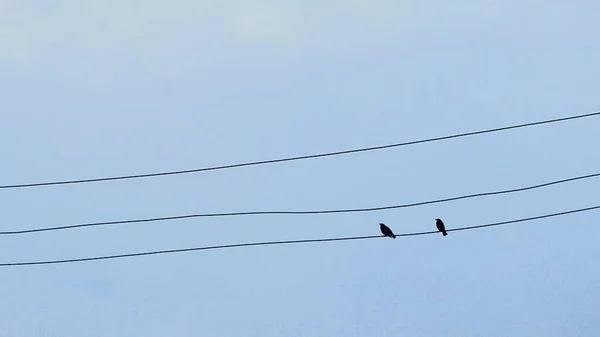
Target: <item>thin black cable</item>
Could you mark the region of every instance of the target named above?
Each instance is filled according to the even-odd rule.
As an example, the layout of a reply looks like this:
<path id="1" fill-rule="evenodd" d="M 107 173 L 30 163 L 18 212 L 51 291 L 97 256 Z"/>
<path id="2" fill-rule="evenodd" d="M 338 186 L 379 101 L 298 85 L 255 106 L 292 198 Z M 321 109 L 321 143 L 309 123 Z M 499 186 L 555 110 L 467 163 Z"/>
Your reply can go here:
<path id="1" fill-rule="evenodd" d="M 102 256 L 94 257 L 70 259 L 26 262 L 1 263 L 0 267 L 41 265 L 70 263 L 134 257 L 153 255 L 177 253 L 206 250 L 244 247 L 255 246 L 288 244 L 309 243 L 356 240 L 372 239 L 377 238 L 383 238 L 386 236 L 380 235 L 373 235 L 371 236 L 343 237 L 318 239 L 293 240 L 246 243 L 209 246 L 145 252 Z M 513 220 L 492 223 L 446 230 L 448 232 L 477 229 L 488 227 L 504 225 L 530 221 L 593 210 L 600 209 L 600 205 L 590 207 L 567 211 Z M 438 230 L 422 232 L 397 234 L 396 237 L 418 236 L 422 235 L 439 234 Z"/>
<path id="2" fill-rule="evenodd" d="M 490 133 L 534 126 L 554 123 L 600 115 L 599 112 L 585 114 L 527 123 L 490 129 L 438 137 L 392 144 L 332 152 L 283 158 L 241 163 L 201 168 L 185 170 L 129 175 L 73 180 L 54 181 L 48 182 L 18 184 L 6 185 L 0 185 L 0 189 L 8 189 L 32 187 L 86 183 L 119 180 L 143 178 L 193 173 L 242 167 L 285 162 L 292 161 L 342 155 L 354 153 L 378 150 L 432 142 L 476 135 Z"/>
<path id="3" fill-rule="evenodd" d="M 218 213 L 208 213 L 172 216 L 138 219 L 96 222 L 70 225 L 42 228 L 8 231 L 0 231 L 0 235 L 12 235 L 61 230 L 90 227 L 149 222 L 153 222 L 194 218 L 209 217 L 242 216 L 257 215 L 297 215 L 320 214 L 363 212 L 368 212 L 395 209 L 412 207 L 478 197 L 495 195 L 512 193 L 535 189 L 564 183 L 596 177 L 600 177 L 600 173 L 596 173 L 586 175 L 568 178 L 525 187 L 490 192 L 486 192 L 466 195 L 420 202 L 388 206 L 365 208 L 326 210 L 290 211 L 252 211 L 240 212 Z"/>

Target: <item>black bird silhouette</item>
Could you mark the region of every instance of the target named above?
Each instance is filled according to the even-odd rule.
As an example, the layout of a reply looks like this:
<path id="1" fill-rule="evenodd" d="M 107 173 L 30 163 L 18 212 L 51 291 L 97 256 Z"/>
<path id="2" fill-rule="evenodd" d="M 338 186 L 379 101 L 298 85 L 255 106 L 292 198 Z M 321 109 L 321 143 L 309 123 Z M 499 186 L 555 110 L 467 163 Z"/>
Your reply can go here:
<path id="1" fill-rule="evenodd" d="M 443 222 L 441 219 L 436 219 L 436 226 L 438 230 L 439 231 L 443 233 L 443 236 L 446 236 L 447 234 L 444 223 Z"/>
<path id="2" fill-rule="evenodd" d="M 396 238 L 396 236 L 389 227 L 382 223 L 380 223 L 380 229 L 383 235 L 386 236 L 390 237 L 394 239 Z"/>

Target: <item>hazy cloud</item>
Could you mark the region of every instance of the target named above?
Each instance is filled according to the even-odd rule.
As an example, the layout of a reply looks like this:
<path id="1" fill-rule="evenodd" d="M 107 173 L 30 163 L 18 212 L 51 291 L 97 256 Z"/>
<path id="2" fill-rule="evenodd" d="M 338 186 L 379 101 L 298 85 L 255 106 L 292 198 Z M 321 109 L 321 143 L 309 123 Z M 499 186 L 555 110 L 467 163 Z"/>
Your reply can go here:
<path id="1" fill-rule="evenodd" d="M 201 50 L 217 49 L 221 46 L 248 48 L 255 45 L 306 50 L 316 47 L 333 51 L 364 46 L 400 44 L 443 36 L 456 39 L 466 32 L 488 32 L 522 41 L 537 42 L 568 36 L 577 31 L 584 31 L 582 24 L 593 22 L 580 5 L 561 2 L 527 0 L 519 1 L 467 1 L 459 5 L 445 1 L 339 0 L 322 1 L 308 0 L 273 1 L 211 0 L 198 1 L 190 0 L 166 1 L 152 0 L 78 0 L 34 1 L 2 0 L 0 4 L 0 61 L 17 64 L 43 60 L 48 57 L 108 57 L 125 53 L 144 55 L 168 63 L 187 55 L 198 55 Z"/>

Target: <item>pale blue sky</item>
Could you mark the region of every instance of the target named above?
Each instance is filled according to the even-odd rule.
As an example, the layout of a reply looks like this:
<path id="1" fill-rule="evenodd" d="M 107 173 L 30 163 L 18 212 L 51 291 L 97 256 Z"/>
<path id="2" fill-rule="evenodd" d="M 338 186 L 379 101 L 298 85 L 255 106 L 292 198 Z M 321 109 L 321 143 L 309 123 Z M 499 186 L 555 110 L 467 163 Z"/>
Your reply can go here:
<path id="1" fill-rule="evenodd" d="M 600 4 L 596 1 L 463 1 L 458 5 L 443 1 L 76 1 L 0 1 L 0 152 L 3 157 L 0 184 L 46 181 L 183 169 L 371 146 L 590 112 L 599 110 L 600 46 L 598 42 Z M 256 247 L 61 265 L 0 268 L 0 332 L 1 336 L 424 336 L 596 336 L 600 328 L 599 214 L 592 212 L 511 226 L 430 236 L 289 246 Z M 221 211 L 318 209 L 389 205 L 534 184 L 599 171 L 600 119 L 594 118 L 537 128 L 342 157 L 152 179 L 0 191 L 1 230 L 43 227 L 85 222 Z M 242 242 L 379 234 L 378 222 L 385 222 L 397 233 L 435 229 L 434 218 L 441 217 L 450 228 L 538 215 L 598 204 L 598 181 L 590 180 L 525 193 L 384 212 L 322 216 L 217 218 L 129 225 L 0 237 L 0 262 L 57 259 Z"/>

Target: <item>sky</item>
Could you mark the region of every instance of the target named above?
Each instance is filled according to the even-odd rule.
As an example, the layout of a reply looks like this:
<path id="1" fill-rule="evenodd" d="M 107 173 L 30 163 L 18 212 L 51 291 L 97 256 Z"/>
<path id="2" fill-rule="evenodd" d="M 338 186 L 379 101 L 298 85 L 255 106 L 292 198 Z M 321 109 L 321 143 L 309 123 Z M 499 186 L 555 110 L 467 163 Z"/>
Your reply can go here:
<path id="1" fill-rule="evenodd" d="M 595 1 L 426 1 L 354 0 L 340 1 L 94 0 L 84 1 L 0 0 L 0 185 L 168 171 L 374 146 L 599 111 L 600 46 L 597 42 L 599 3 Z M 596 336 L 599 329 L 600 285 L 598 211 L 505 226 L 416 237 L 227 249 L 68 264 L 0 268 L 0 334 L 4 336 L 366 336 Z M 94 222 L 210 212 L 329 209 L 384 206 L 517 187 L 599 172 L 600 116 L 539 127 L 344 156 L 156 178 L 97 183 L 0 190 L 0 229 L 4 231 Z M 62 259 L 245 242 L 378 235 L 380 221 L 389 225 L 397 234 L 435 230 L 435 218 L 442 218 L 448 229 L 527 217 L 598 205 L 598 178 L 526 192 L 387 211 L 328 215 L 225 217 L 119 225 L 17 235 L 0 235 L 0 263 Z"/>

